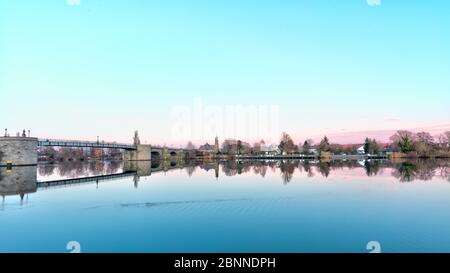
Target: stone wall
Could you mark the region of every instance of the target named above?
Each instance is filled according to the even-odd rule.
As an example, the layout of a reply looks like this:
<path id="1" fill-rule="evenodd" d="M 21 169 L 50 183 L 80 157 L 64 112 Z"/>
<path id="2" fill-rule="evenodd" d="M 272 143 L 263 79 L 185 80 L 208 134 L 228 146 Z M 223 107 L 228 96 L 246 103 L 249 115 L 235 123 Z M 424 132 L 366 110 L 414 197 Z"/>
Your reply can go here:
<path id="1" fill-rule="evenodd" d="M 0 168 L 0 195 L 14 195 L 30 193 L 36 192 L 37 188 L 37 166 L 23 166 L 21 167 L 15 167 L 8 171 L 4 168 Z"/>
<path id="2" fill-rule="evenodd" d="M 126 150 L 124 155 L 124 159 L 127 161 L 150 161 L 151 159 L 151 146 L 149 145 L 137 145 L 137 149 L 135 150 Z"/>
<path id="3" fill-rule="evenodd" d="M 151 161 L 128 161 L 124 163 L 124 170 L 125 172 L 130 171 L 136 172 L 136 173 L 139 177 L 143 177 L 150 176 L 151 174 Z"/>
<path id="4" fill-rule="evenodd" d="M 0 137 L 0 154 L 3 154 L 0 162 L 0 166 L 6 165 L 6 162 L 10 160 L 13 166 L 28 165 L 36 165 L 38 157 L 37 154 L 37 146 L 38 140 L 37 138 L 19 137 Z"/>
<path id="5" fill-rule="evenodd" d="M 136 150 L 125 150 L 124 153 L 124 160 L 127 161 L 135 161 L 136 157 Z"/>

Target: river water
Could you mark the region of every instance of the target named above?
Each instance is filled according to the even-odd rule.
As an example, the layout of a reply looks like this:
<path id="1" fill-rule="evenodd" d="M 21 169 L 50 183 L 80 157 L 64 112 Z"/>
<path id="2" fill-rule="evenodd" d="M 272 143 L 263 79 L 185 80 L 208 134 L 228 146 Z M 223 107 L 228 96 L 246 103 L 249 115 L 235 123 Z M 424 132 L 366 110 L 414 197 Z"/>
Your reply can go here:
<path id="1" fill-rule="evenodd" d="M 67 242 L 75 241 L 79 243 L 82 252 L 323 252 L 369 252 L 366 247 L 369 242 L 376 241 L 382 252 L 450 252 L 450 161 L 423 160 L 408 162 L 372 161 L 337 161 L 333 162 L 299 161 L 157 162 L 124 163 L 120 162 L 95 162 L 42 165 L 0 170 L 0 193 L 3 197 L 0 206 L 0 252 L 67 252 Z"/>

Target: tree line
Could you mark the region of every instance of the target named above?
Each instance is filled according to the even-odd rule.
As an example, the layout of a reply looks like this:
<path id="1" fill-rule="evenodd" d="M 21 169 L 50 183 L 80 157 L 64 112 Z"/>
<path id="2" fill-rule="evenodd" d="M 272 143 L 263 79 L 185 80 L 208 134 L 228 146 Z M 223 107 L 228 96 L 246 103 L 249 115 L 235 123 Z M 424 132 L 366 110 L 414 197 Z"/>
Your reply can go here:
<path id="1" fill-rule="evenodd" d="M 279 153 L 285 155 L 302 154 L 307 155 L 315 153 L 320 153 L 327 152 L 335 154 L 352 154 L 357 153 L 358 148 L 363 147 L 364 153 L 367 154 L 376 155 L 385 152 L 398 152 L 411 155 L 416 155 L 420 157 L 435 156 L 441 156 L 448 157 L 450 154 L 450 131 L 445 132 L 437 137 L 433 137 L 429 132 L 421 132 L 415 133 L 405 130 L 400 130 L 391 136 L 389 143 L 381 143 L 374 138 L 366 137 L 363 143 L 345 144 L 332 143 L 328 137 L 324 136 L 317 144 L 311 139 L 307 139 L 297 145 L 289 134 L 285 132 L 282 133 L 280 140 L 276 147 Z M 256 155 L 264 153 L 264 147 L 268 148 L 264 140 L 257 142 L 252 145 L 241 140 L 227 139 L 222 144 L 218 153 L 228 155 Z M 191 150 L 196 149 L 195 145 L 189 142 L 186 148 Z"/>

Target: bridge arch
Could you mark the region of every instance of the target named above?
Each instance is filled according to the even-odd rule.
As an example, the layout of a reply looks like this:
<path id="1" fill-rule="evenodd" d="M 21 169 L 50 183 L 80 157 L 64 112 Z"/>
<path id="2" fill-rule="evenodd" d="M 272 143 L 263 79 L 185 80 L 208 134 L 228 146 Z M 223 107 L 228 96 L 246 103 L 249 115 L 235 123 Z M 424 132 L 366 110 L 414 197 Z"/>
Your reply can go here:
<path id="1" fill-rule="evenodd" d="M 151 153 L 151 160 L 153 160 L 158 161 L 162 159 L 162 154 L 158 151 L 154 150 L 156 151 L 152 150 Z"/>
<path id="2" fill-rule="evenodd" d="M 159 169 L 161 165 L 161 162 L 158 160 L 153 160 L 151 163 L 151 167 L 152 171 L 155 169 Z"/>

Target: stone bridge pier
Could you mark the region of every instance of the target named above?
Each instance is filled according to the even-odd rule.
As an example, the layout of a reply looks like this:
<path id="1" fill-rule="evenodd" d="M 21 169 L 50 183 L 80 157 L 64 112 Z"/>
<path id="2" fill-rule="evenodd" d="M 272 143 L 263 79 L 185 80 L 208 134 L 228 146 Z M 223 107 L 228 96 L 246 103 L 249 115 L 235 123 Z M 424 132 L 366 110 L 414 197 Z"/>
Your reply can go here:
<path id="1" fill-rule="evenodd" d="M 145 177 L 150 176 L 152 172 L 151 163 L 150 161 L 125 161 L 124 164 L 124 171 L 127 172 L 136 172 L 137 177 Z"/>
<path id="2" fill-rule="evenodd" d="M 29 193 L 33 193 L 37 191 L 37 166 L 22 166 L 20 167 L 15 167 L 14 171 L 6 172 L 2 169 L 0 169 L 0 195 L 4 196 L 13 195 L 20 195 L 22 196 Z"/>
<path id="3" fill-rule="evenodd" d="M 151 145 L 137 145 L 135 150 L 125 150 L 124 155 L 124 160 L 127 161 L 150 161 L 151 159 L 152 150 Z"/>
<path id="4" fill-rule="evenodd" d="M 153 147 L 150 145 L 137 145 L 135 150 L 125 150 L 124 157 L 124 161 L 140 161 L 163 160 L 170 160 L 183 158 L 185 155 L 182 149 L 178 149 Z"/>
<path id="5" fill-rule="evenodd" d="M 10 165 L 13 166 L 19 166 L 36 165 L 38 160 L 37 148 L 38 142 L 38 138 L 24 137 L 0 137 L 0 166 Z"/>

